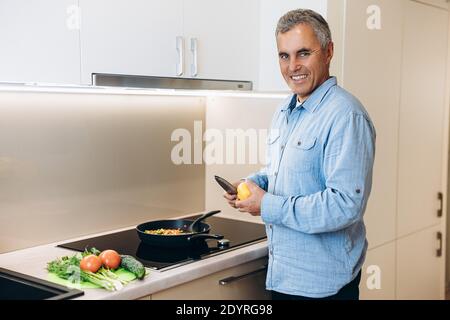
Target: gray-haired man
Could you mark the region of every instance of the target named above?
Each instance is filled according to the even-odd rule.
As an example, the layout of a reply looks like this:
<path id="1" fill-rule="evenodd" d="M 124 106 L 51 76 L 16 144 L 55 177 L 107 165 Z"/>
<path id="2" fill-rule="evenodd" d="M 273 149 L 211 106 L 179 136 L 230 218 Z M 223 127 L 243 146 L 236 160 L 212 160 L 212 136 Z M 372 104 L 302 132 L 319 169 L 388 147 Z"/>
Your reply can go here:
<path id="1" fill-rule="evenodd" d="M 334 50 L 328 23 L 314 11 L 301 9 L 288 12 L 278 22 L 276 35 L 281 73 L 293 93 L 277 110 L 271 124 L 271 133 L 268 140 L 268 164 L 263 170 L 248 177 L 248 184 L 252 195 L 244 201 L 237 201 L 233 195 L 225 194 L 230 205 L 253 215 L 260 215 L 265 223 L 268 237 L 269 259 L 266 287 L 272 291 L 273 299 L 358 299 L 361 270 L 367 248 L 366 233 L 363 217 L 372 184 L 372 172 L 375 153 L 375 130 L 369 116 L 359 101 L 349 93 L 337 85 L 336 78 L 330 77 L 329 69 Z"/>

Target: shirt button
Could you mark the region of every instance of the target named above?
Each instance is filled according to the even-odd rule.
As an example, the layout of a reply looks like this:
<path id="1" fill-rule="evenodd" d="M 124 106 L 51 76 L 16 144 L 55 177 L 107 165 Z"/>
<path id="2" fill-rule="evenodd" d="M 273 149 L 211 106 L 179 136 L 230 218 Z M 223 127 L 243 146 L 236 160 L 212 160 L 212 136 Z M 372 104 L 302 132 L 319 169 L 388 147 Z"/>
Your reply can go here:
<path id="1" fill-rule="evenodd" d="M 269 253 L 271 254 L 269 255 L 273 255 L 273 251 L 271 249 Z"/>
<path id="2" fill-rule="evenodd" d="M 300 146 L 301 146 L 302 142 L 300 141 L 298 141 L 297 145 Z"/>
<path id="3" fill-rule="evenodd" d="M 284 150 L 285 146 L 283 146 L 285 145 L 281 146 L 281 150 Z"/>
<path id="4" fill-rule="evenodd" d="M 273 229 L 273 226 L 271 225 L 268 226 L 270 227 L 268 228 Z"/>
<path id="5" fill-rule="evenodd" d="M 278 175 L 278 172 L 276 172 L 274 173 L 275 177 Z"/>

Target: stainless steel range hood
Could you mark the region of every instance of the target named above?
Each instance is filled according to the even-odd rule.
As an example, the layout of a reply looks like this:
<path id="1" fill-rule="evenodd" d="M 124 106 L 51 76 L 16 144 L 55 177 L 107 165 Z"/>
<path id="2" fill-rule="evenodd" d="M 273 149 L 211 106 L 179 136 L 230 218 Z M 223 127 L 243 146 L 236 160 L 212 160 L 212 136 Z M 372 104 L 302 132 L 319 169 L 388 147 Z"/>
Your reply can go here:
<path id="1" fill-rule="evenodd" d="M 92 76 L 92 85 L 97 86 L 128 87 L 129 88 L 148 88 L 171 89 L 206 90 L 231 90 L 248 91 L 252 90 L 252 82 L 248 81 L 221 80 L 201 79 L 175 78 L 165 77 L 143 76 L 112 74 L 94 73 Z"/>

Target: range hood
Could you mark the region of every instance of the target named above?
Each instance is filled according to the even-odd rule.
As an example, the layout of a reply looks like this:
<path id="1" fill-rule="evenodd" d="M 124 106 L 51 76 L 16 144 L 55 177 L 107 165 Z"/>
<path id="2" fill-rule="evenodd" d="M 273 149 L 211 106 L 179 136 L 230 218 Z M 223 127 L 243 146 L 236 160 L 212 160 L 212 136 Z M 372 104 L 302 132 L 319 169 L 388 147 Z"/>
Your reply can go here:
<path id="1" fill-rule="evenodd" d="M 177 89 L 200 90 L 229 90 L 248 91 L 252 90 L 252 81 L 246 81 L 223 80 L 201 79 L 177 78 L 165 77 L 143 76 L 114 74 L 94 73 L 92 75 L 92 84 L 95 86 L 107 86 L 116 87 L 139 88 Z"/>

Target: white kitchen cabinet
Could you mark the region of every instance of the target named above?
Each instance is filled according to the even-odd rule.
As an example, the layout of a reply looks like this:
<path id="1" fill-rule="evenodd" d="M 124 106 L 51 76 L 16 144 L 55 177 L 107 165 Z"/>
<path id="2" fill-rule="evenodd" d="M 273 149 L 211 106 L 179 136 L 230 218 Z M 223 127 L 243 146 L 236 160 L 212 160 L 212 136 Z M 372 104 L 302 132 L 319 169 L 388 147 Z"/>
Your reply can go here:
<path id="1" fill-rule="evenodd" d="M 395 266 L 396 262 L 396 242 L 392 240 L 392 242 L 376 248 L 368 250 L 365 262 L 362 269 L 362 275 L 360 285 L 360 300 L 391 300 L 395 299 L 396 281 L 395 283 L 396 270 Z"/>
<path id="2" fill-rule="evenodd" d="M 82 80 L 83 84 L 91 84 L 91 73 L 131 74 L 136 75 L 168 76 L 173 77 L 177 75 L 177 68 L 180 64 L 177 46 L 177 38 L 182 36 L 183 21 L 182 0 L 153 1 L 139 0 L 126 1 L 122 0 L 80 0 L 81 14 L 81 47 L 82 55 L 81 64 Z"/>
<path id="3" fill-rule="evenodd" d="M 437 235 L 442 234 L 441 226 L 435 226 L 410 235 L 397 240 L 397 272 L 396 277 L 397 295 L 397 299 L 444 299 L 445 291 L 445 260 L 442 256 L 438 256 L 438 250 L 442 249 L 444 240 L 440 241 Z"/>
<path id="4" fill-rule="evenodd" d="M 375 247 L 395 239 L 395 230 L 397 202 L 397 151 L 399 146 L 398 137 L 398 129 L 400 97 L 402 37 L 402 25 L 400 17 L 402 16 L 402 2 L 389 0 L 347 0 L 346 4 L 345 39 L 345 62 L 343 66 L 343 78 L 339 79 L 343 86 L 361 100 L 373 120 L 377 133 L 376 159 L 373 176 L 373 186 L 365 216 L 365 220 L 368 227 L 368 238 L 370 247 Z M 367 8 L 374 5 L 378 6 L 383 14 L 381 29 L 367 28 Z"/>
<path id="5" fill-rule="evenodd" d="M 335 60 L 332 66 L 333 74 L 338 75 L 342 85 L 360 99 L 373 119 L 377 132 L 377 149 L 375 162 L 373 187 L 365 218 L 370 246 L 366 264 L 378 264 L 373 260 L 379 260 L 382 274 L 382 291 L 368 290 L 363 276 L 360 295 L 364 299 L 391 299 L 442 298 L 445 284 L 443 258 L 436 258 L 437 233 L 440 229 L 445 240 L 444 218 L 438 218 L 438 210 L 445 207 L 438 198 L 439 192 L 446 199 L 445 176 L 447 164 L 443 162 L 447 151 L 446 136 L 448 132 L 447 107 L 448 15 L 448 11 L 435 3 L 406 0 L 345 0 L 329 1 L 328 17 L 336 45 Z M 385 288 L 387 274 L 389 288 Z"/>
<path id="6" fill-rule="evenodd" d="M 442 184 L 444 166 L 442 162 L 444 149 L 444 117 L 445 113 L 446 89 L 448 22 L 448 11 L 416 2 L 404 0 L 403 5 L 403 24 L 402 77 L 400 115 L 399 131 L 398 204 L 398 237 L 441 223 L 442 219 L 438 217 L 437 213 L 441 205 L 438 199 L 438 192 L 444 192 Z M 427 23 L 417 23 L 423 20 Z"/>
<path id="7" fill-rule="evenodd" d="M 258 24 L 259 0 L 229 0 L 225 1 L 219 0 L 200 0 L 192 1 L 186 0 L 183 7 L 184 35 L 186 42 L 187 59 L 185 77 L 209 79 L 243 80 L 252 81 L 256 79 L 258 64 L 258 44 L 259 40 L 257 36 L 259 28 Z"/>
<path id="8" fill-rule="evenodd" d="M 270 293 L 265 290 L 265 284 L 267 257 L 239 265 L 207 276 L 151 295 L 151 300 L 246 300 L 266 300 L 271 298 Z"/>
<path id="9" fill-rule="evenodd" d="M 244 1 L 234 0 L 230 1 L 208 0 L 191 1 L 181 0 L 156 1 L 136 0 L 129 1 L 121 0 L 80 0 L 82 15 L 81 20 L 82 78 L 83 84 L 91 84 L 91 73 L 106 73 L 171 77 L 240 80 L 252 80 L 256 79 L 258 59 L 256 59 L 258 39 L 256 35 L 258 30 L 258 0 Z"/>
<path id="10" fill-rule="evenodd" d="M 0 41 L 1 45 L 0 56 L 0 82 L 39 82 L 73 84 L 80 84 L 80 68 L 79 31 L 78 27 L 77 0 L 42 0 L 38 1 L 16 0 L 0 0 Z"/>

